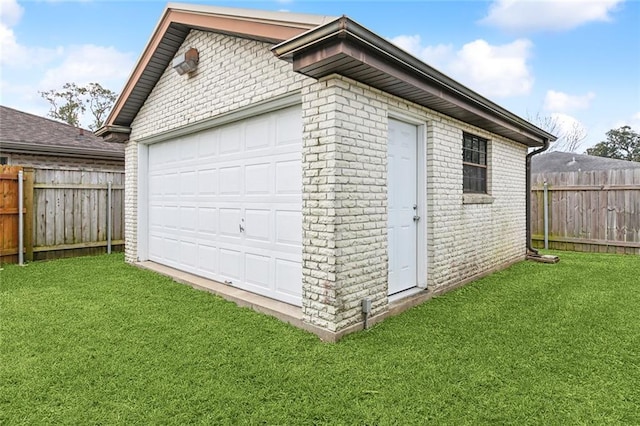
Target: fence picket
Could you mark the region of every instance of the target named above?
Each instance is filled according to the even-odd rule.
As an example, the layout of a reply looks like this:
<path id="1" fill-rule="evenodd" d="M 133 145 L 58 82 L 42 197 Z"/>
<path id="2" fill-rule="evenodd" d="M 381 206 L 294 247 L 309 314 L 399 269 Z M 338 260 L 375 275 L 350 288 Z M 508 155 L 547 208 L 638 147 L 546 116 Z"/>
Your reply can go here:
<path id="1" fill-rule="evenodd" d="M 640 255 L 640 169 L 582 172 L 540 173 L 532 175 L 532 221 L 531 225 L 534 244 L 540 248 L 543 242 L 542 194 L 544 181 L 549 182 L 549 239 L 551 248 L 588 251 L 636 253 Z"/>

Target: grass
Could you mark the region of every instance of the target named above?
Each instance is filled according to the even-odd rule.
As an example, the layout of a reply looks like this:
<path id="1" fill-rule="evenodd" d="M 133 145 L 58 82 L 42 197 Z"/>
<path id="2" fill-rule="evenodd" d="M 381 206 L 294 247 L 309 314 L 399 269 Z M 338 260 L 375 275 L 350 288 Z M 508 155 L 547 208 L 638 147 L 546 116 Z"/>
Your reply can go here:
<path id="1" fill-rule="evenodd" d="M 453 424 L 505 423 L 510 424 L 640 423 L 640 257 L 593 254 L 563 253 L 557 266 L 524 262 L 420 306 L 334 344 L 322 343 L 313 335 L 157 275 L 125 265 L 120 255 L 78 258 L 32 264 L 26 267 L 8 266 L 0 273 L 0 424 L 130 424 L 135 423 L 194 424 Z"/>

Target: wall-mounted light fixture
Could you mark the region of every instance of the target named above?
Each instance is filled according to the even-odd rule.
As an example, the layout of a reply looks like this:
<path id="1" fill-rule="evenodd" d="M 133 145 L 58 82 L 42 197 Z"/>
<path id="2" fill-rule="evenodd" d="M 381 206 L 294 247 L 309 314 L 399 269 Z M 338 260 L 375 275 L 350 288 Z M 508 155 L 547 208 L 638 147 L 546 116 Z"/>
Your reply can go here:
<path id="1" fill-rule="evenodd" d="M 199 55 L 198 51 L 194 48 L 190 48 L 190 49 L 174 58 L 172 64 L 173 67 L 180 76 L 186 73 L 190 73 L 196 70 L 199 60 Z"/>

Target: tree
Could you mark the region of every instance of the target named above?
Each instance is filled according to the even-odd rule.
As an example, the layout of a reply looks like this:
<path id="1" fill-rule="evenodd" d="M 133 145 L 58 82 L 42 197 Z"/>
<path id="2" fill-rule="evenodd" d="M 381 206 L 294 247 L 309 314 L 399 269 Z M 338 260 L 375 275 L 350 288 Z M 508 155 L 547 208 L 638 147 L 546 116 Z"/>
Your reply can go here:
<path id="1" fill-rule="evenodd" d="M 591 148 L 587 149 L 587 154 L 596 156 L 640 162 L 640 134 L 632 130 L 630 126 L 623 126 L 617 129 L 612 129 L 607 132 L 607 140 L 600 142 Z"/>
<path id="2" fill-rule="evenodd" d="M 82 89 L 78 87 L 75 83 L 65 83 L 61 91 L 52 89 L 44 92 L 38 92 L 42 97 L 50 103 L 49 117 L 63 121 L 70 125 L 79 127 L 79 116 L 85 112 L 84 100 L 81 97 L 82 93 Z"/>
<path id="3" fill-rule="evenodd" d="M 87 126 L 92 130 L 96 130 L 102 126 L 107 115 L 114 103 L 117 97 L 116 93 L 103 87 L 98 83 L 90 83 L 85 86 L 79 86 L 74 83 L 65 83 L 60 91 L 54 89 L 38 93 L 42 96 L 41 97 L 49 102 L 50 106 L 49 116 L 76 127 L 80 125 L 80 118 L 86 112 L 88 108 L 92 116 L 92 122 Z"/>
<path id="4" fill-rule="evenodd" d="M 571 152 L 576 152 L 586 138 L 587 133 L 583 126 L 578 122 L 573 120 L 568 123 L 563 123 L 561 119 L 556 115 L 546 116 L 537 113 L 535 117 L 527 116 L 527 120 L 534 123 L 539 127 L 548 132 L 556 136 L 557 140 L 549 147 L 548 152 L 554 151 Z"/>
<path id="5" fill-rule="evenodd" d="M 94 122 L 88 126 L 90 129 L 95 131 L 103 125 L 107 115 L 111 109 L 117 98 L 117 94 L 111 90 L 103 88 L 99 83 L 89 83 L 86 87 L 86 94 L 88 97 L 88 106 L 94 118 Z"/>

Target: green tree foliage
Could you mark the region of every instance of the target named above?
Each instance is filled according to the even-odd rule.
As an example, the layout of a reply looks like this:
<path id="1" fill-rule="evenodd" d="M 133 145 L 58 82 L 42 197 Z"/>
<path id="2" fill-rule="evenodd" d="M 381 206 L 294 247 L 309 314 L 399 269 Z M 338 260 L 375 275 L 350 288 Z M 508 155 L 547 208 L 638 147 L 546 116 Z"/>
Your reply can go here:
<path id="1" fill-rule="evenodd" d="M 607 137 L 607 141 L 602 141 L 586 151 L 588 155 L 590 155 L 640 162 L 640 134 L 632 130 L 630 126 L 623 126 L 617 129 L 612 129 L 606 133 Z"/>
<path id="2" fill-rule="evenodd" d="M 55 119 L 60 120 L 75 127 L 79 126 L 81 117 L 88 109 L 91 114 L 92 121 L 88 126 L 91 130 L 95 130 L 101 127 L 117 97 L 116 93 L 103 87 L 98 83 L 90 83 L 85 86 L 79 86 L 74 83 L 65 83 L 60 90 L 53 89 L 39 93 L 41 97 L 49 102 L 50 106 L 49 116 Z"/>

